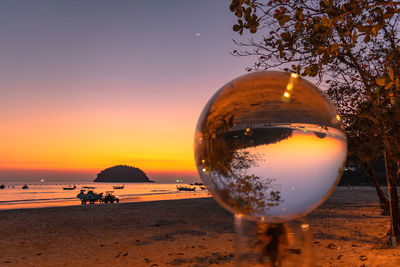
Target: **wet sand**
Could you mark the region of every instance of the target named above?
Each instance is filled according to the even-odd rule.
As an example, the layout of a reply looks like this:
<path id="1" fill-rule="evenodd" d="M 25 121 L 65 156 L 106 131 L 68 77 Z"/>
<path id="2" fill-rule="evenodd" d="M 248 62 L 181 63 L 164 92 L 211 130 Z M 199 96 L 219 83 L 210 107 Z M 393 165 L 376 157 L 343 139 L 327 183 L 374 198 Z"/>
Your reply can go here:
<path id="1" fill-rule="evenodd" d="M 90 205 L 82 206 L 0 211 L 0 266 L 233 266 L 234 238 L 233 217 L 210 198 L 172 200 L 148 202 L 124 203 L 109 205 Z M 400 249 L 381 249 L 376 246 L 376 242 L 385 235 L 389 228 L 389 218 L 379 215 L 376 195 L 372 187 L 350 189 L 338 188 L 328 200 L 318 209 L 309 215 L 307 219 L 311 227 L 313 248 L 316 266 L 400 266 Z"/>

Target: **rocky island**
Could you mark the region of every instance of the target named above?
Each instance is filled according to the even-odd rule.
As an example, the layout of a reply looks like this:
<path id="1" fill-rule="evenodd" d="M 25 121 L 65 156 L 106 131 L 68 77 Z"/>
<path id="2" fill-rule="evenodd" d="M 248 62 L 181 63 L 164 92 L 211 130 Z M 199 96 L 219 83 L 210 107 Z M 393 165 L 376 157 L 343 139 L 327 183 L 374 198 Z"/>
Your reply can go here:
<path id="1" fill-rule="evenodd" d="M 144 172 L 138 168 L 130 166 L 122 165 L 118 165 L 113 167 L 102 170 L 97 176 L 94 182 L 115 182 L 120 183 L 141 182 L 139 183 L 146 182 L 152 182 Z"/>

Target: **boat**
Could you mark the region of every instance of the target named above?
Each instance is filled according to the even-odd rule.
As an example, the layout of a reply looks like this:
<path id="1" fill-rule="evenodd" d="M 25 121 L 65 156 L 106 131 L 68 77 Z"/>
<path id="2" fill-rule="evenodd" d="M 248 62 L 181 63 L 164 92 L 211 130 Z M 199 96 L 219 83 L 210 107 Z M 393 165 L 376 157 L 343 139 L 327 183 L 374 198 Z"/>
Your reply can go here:
<path id="1" fill-rule="evenodd" d="M 120 186 L 113 186 L 114 189 L 124 189 L 124 185 Z"/>
<path id="2" fill-rule="evenodd" d="M 0 184 L 0 189 L 4 189 L 6 187 L 3 183 L 1 186 Z"/>
<path id="3" fill-rule="evenodd" d="M 202 186 L 200 186 L 201 190 L 206 190 L 206 187 Z"/>
<path id="4" fill-rule="evenodd" d="M 92 190 L 96 188 L 94 187 L 88 186 L 84 186 L 81 188 L 88 189 L 92 189 Z"/>
<path id="5" fill-rule="evenodd" d="M 181 186 L 177 186 L 179 185 L 176 186 L 179 191 L 195 191 L 196 189 L 196 187 Z"/>
<path id="6" fill-rule="evenodd" d="M 73 187 L 63 187 L 63 190 L 72 190 L 76 189 L 76 188 L 75 184 Z"/>
<path id="7" fill-rule="evenodd" d="M 21 188 L 24 189 L 29 189 L 28 185 L 26 184 Z"/>

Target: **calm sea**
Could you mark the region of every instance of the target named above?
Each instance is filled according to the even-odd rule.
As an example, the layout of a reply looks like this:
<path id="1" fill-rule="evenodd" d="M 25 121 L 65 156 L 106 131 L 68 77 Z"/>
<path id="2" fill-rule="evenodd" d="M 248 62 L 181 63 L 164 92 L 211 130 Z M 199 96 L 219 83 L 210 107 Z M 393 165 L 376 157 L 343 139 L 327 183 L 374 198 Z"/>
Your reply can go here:
<path id="1" fill-rule="evenodd" d="M 109 183 L 82 183 L 68 184 L 64 183 L 50 184 L 41 183 L 27 184 L 29 189 L 22 189 L 24 184 L 18 183 L 5 183 L 5 188 L 0 190 L 0 209 L 14 209 L 29 208 L 48 207 L 63 206 L 80 205 L 81 203 L 77 195 L 83 187 L 95 187 L 94 192 L 100 193 L 113 190 L 113 194 L 119 196 L 120 203 L 129 202 L 149 201 L 205 197 L 209 196 L 207 190 L 203 190 L 197 185 L 195 191 L 178 191 L 175 184 L 147 183 L 124 184 L 124 189 L 114 189 L 113 186 L 119 186 L 123 184 Z M 75 185 L 76 190 L 64 190 L 63 187 L 71 187 Z M 93 205 L 99 205 L 97 203 Z"/>

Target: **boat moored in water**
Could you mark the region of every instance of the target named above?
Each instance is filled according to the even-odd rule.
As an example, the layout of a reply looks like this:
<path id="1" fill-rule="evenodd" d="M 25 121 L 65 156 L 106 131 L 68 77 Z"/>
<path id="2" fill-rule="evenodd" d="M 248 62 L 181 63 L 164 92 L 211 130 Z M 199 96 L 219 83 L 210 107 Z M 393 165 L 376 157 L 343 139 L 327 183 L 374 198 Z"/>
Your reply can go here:
<path id="1" fill-rule="evenodd" d="M 178 186 L 178 185 L 176 186 L 179 191 L 195 191 L 196 189 L 196 187 L 182 186 Z"/>
<path id="2" fill-rule="evenodd" d="M 75 190 L 76 188 L 75 184 L 73 187 L 63 187 L 63 190 Z"/>

